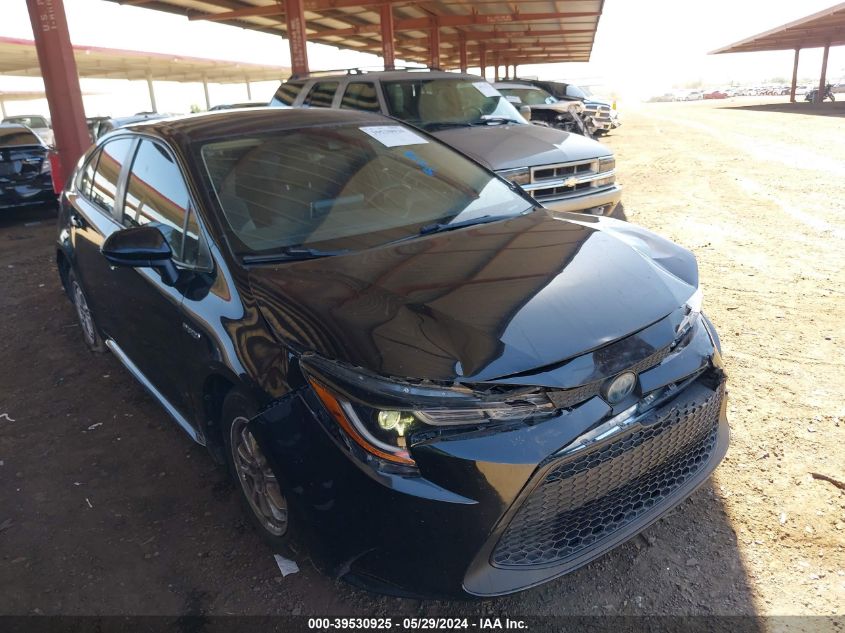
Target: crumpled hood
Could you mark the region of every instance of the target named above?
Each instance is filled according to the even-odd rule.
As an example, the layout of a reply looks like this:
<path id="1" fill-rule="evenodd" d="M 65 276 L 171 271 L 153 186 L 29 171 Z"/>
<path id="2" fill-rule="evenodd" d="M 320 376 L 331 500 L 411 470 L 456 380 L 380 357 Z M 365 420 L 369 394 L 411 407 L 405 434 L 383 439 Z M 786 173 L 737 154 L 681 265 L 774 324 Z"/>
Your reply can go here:
<path id="1" fill-rule="evenodd" d="M 436 137 L 492 169 L 497 170 L 526 167 L 581 160 L 611 155 L 612 151 L 598 142 L 578 134 L 573 134 L 554 128 L 529 124 L 513 124 L 509 125 L 492 125 L 484 127 L 456 128 L 444 130 L 434 133 Z"/>
<path id="2" fill-rule="evenodd" d="M 572 358 L 638 331 L 671 313 L 687 300 L 695 289 L 598 224 L 591 225 L 554 218 L 542 210 L 515 219 L 425 237 L 354 254 L 250 269 L 249 282 L 263 315 L 278 338 L 299 352 L 310 351 L 387 376 L 446 381 L 478 382 L 526 371 Z"/>

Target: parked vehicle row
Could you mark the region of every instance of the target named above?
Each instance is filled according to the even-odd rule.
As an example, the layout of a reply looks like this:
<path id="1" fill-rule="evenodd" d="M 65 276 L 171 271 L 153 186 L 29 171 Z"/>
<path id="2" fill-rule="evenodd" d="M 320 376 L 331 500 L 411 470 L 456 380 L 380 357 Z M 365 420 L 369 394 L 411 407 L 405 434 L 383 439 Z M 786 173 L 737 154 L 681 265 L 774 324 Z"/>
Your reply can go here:
<path id="1" fill-rule="evenodd" d="M 550 211 L 516 184 L 512 170 L 526 170 L 530 184 L 573 176 L 591 184 L 593 171 L 612 172 L 611 157 L 596 141 L 526 122 L 506 99 L 473 76 L 380 74 L 287 81 L 275 96 L 284 102 L 341 106 L 234 110 L 135 124 L 104 135 L 82 158 L 61 200 L 56 255 L 61 281 L 77 311 L 84 340 L 93 351 L 110 350 L 190 436 L 227 465 L 258 533 L 278 552 L 295 538 L 319 568 L 368 589 L 405 596 L 493 596 L 526 589 L 576 569 L 625 541 L 675 507 L 705 481 L 727 450 L 726 395 L 718 335 L 703 312 L 697 265 L 691 253 L 644 229 L 610 218 Z"/>

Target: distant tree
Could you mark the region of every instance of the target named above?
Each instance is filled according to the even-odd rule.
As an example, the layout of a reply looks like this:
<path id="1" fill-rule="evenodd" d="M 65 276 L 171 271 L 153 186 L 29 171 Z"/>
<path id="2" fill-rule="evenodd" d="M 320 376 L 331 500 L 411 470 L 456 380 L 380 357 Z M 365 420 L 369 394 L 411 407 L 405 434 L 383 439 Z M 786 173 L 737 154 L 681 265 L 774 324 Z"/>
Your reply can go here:
<path id="1" fill-rule="evenodd" d="M 190 112 L 193 113 L 198 113 L 202 111 L 202 110 L 199 105 L 195 104 L 191 104 L 190 108 Z"/>
<path id="2" fill-rule="evenodd" d="M 767 83 L 776 84 L 784 84 L 789 83 L 787 79 L 781 76 L 776 76 L 769 79 L 765 82 Z"/>

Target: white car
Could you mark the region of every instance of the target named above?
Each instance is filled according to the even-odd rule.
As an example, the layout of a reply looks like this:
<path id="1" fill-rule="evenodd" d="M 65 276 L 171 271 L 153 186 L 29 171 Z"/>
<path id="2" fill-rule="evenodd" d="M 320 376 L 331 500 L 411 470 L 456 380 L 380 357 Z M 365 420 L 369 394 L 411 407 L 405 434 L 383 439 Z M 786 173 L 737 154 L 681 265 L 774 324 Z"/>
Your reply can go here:
<path id="1" fill-rule="evenodd" d="M 53 146 L 55 143 L 53 130 L 50 121 L 46 117 L 39 115 L 18 115 L 4 118 L 1 123 L 24 125 L 38 135 L 45 145 Z"/>

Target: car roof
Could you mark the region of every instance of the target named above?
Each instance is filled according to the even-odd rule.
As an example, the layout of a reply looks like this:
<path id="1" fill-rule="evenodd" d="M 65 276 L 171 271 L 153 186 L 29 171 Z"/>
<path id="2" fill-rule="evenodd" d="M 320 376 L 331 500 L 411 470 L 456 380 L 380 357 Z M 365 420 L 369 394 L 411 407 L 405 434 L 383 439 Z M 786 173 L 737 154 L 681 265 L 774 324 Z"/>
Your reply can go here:
<path id="1" fill-rule="evenodd" d="M 392 120 L 379 114 L 355 110 L 345 110 L 321 108 L 290 108 L 264 107 L 262 108 L 236 109 L 216 111 L 150 121 L 144 121 L 116 130 L 113 134 L 128 131 L 151 134 L 179 143 L 201 142 L 207 140 L 234 137 L 270 131 L 279 131 L 323 125 L 327 126 L 348 123 L 390 124 Z"/>
<path id="2" fill-rule="evenodd" d="M 23 124 L 3 122 L 0 125 L 3 129 L 18 129 L 29 130 L 29 128 Z"/>
<path id="3" fill-rule="evenodd" d="M 485 81 L 481 76 L 464 73 L 458 73 L 436 70 L 418 69 L 420 70 L 407 70 L 348 72 L 340 71 L 333 74 L 318 74 L 301 78 L 293 78 L 288 82 L 305 82 L 311 80 L 326 80 L 349 79 L 353 81 L 369 78 L 384 81 L 389 81 L 413 79 L 464 79 L 476 81 Z"/>

